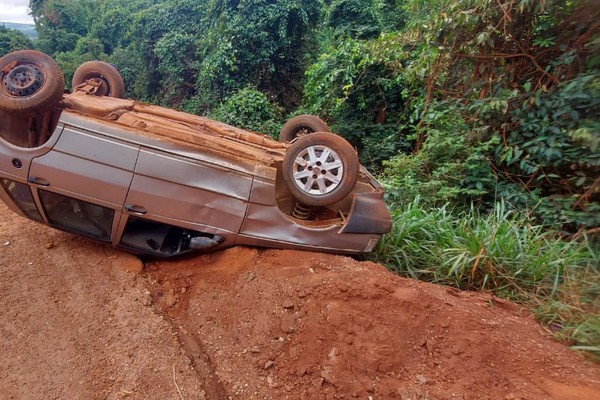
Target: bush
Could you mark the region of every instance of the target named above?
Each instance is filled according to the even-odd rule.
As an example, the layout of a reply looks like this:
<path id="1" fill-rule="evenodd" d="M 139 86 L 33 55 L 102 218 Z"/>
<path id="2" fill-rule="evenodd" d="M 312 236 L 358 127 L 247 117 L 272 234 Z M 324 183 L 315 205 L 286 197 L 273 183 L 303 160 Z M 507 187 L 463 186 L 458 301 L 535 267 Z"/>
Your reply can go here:
<path id="1" fill-rule="evenodd" d="M 210 113 L 210 117 L 238 127 L 266 134 L 277 137 L 278 133 L 281 128 L 281 119 L 282 109 L 270 102 L 266 95 L 252 88 L 248 87 L 236 92 L 217 108 Z"/>
<path id="2" fill-rule="evenodd" d="M 373 40 L 341 39 L 339 43 L 333 43 L 330 48 L 325 49 L 316 62 L 307 70 L 304 91 L 305 102 L 304 109 L 310 113 L 324 116 L 326 120 L 336 122 L 331 124 L 333 130 L 345 137 L 353 145 L 358 148 L 361 159 L 368 167 L 379 168 L 382 161 L 401 151 L 407 151 L 410 147 L 405 139 L 407 122 L 403 90 L 404 84 L 398 70 L 401 59 L 406 58 L 403 49 L 397 42 L 397 36 L 385 35 Z"/>
<path id="3" fill-rule="evenodd" d="M 600 225 L 600 138 L 600 79 L 597 71 L 580 75 L 559 85 L 552 91 L 539 90 L 525 93 L 513 99 L 511 103 L 514 110 L 510 112 L 510 119 L 507 125 L 508 129 L 496 151 L 496 161 L 509 190 L 499 193 L 518 207 L 535 208 L 536 215 L 548 225 L 561 225 L 563 229 L 575 231 L 581 228 L 592 228 Z"/>
<path id="4" fill-rule="evenodd" d="M 17 50 L 33 49 L 33 43 L 26 35 L 21 32 L 17 30 L 7 28 L 1 24 L 0 29 L 0 57 Z"/>
<path id="5" fill-rule="evenodd" d="M 382 30 L 382 15 L 383 3 L 377 0 L 334 0 L 331 4 L 327 22 L 334 30 L 335 34 L 340 37 L 350 37 L 363 39 L 377 37 Z"/>
<path id="6" fill-rule="evenodd" d="M 458 207 L 466 207 L 473 202 L 482 203 L 493 202 L 497 179 L 494 173 L 489 155 L 498 143 L 498 138 L 489 137 L 471 129 L 459 114 L 456 109 L 445 104 L 441 104 L 438 108 L 431 109 L 425 117 L 428 127 L 422 130 L 427 132 L 421 150 L 414 154 L 400 154 L 384 162 L 384 173 L 389 202 L 404 203 L 412 202 L 414 198 L 420 197 L 424 204 L 431 206 L 441 205 L 451 202 Z"/>

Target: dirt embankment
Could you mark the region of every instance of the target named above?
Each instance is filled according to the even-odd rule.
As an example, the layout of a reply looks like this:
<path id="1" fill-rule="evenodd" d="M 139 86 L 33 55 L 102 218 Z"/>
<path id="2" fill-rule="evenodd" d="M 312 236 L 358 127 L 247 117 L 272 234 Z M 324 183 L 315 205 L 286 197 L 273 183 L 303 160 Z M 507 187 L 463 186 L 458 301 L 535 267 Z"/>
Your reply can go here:
<path id="1" fill-rule="evenodd" d="M 151 262 L 143 266 L 136 258 L 103 245 L 41 226 L 15 215 L 0 204 L 0 399 L 19 399 L 422 399 L 600 399 L 600 369 L 552 339 L 528 314 L 514 305 L 484 294 L 468 293 L 397 277 L 378 265 L 345 257 L 300 252 L 235 248 L 178 262 Z"/>

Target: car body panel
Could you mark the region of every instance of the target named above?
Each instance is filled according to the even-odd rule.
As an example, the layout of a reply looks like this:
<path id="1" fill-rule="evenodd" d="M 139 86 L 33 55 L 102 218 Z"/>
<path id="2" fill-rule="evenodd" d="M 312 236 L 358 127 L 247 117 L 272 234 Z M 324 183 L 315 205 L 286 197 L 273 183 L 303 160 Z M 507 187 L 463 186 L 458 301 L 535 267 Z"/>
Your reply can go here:
<path id="1" fill-rule="evenodd" d="M 30 166 L 32 159 L 47 153 L 51 150 L 59 139 L 64 126 L 60 124 L 56 128 L 49 140 L 41 146 L 32 148 L 18 146 L 5 140 L 0 137 L 0 173 L 5 176 L 18 181 L 24 182 L 28 180 Z M 10 125 L 4 126 L 5 120 L 0 112 L 0 133 L 7 129 L 13 129 Z M 18 165 L 14 162 L 18 161 Z"/>
<path id="2" fill-rule="evenodd" d="M 136 174 L 127 198 L 126 204 L 138 207 L 145 210 L 144 216 L 148 218 L 155 216 L 162 216 L 178 220 L 184 220 L 207 227 L 219 228 L 232 233 L 238 232 L 244 217 L 247 205 L 246 201 L 204 190 L 178 184 L 169 183 L 157 179 Z"/>
<path id="3" fill-rule="evenodd" d="M 135 169 L 136 175 L 152 176 L 157 179 L 175 183 L 242 200 L 247 201 L 252 187 L 252 175 L 241 172 L 172 155 L 167 153 L 144 149 L 140 152 Z"/>
<path id="4" fill-rule="evenodd" d="M 57 143 L 53 148 L 58 152 L 68 154 L 94 162 L 129 171 L 133 171 L 136 165 L 136 161 L 140 149 L 139 145 L 131 144 L 112 138 L 111 139 L 96 135 L 89 134 L 74 127 L 67 125 L 63 130 Z"/>
<path id="5" fill-rule="evenodd" d="M 249 202 L 269 206 L 276 206 L 275 187 L 275 179 L 271 180 L 267 180 L 259 177 L 255 177 L 253 181 Z"/>
<path id="6" fill-rule="evenodd" d="M 340 253 L 359 253 L 366 252 L 371 238 L 379 238 L 381 235 L 347 234 L 340 234 L 339 231 L 343 224 L 343 220 L 322 222 L 314 221 L 302 223 L 280 212 L 273 212 L 273 207 L 249 203 L 248 212 L 241 229 L 238 243 L 249 244 L 260 244 L 264 246 L 269 243 L 268 247 L 286 248 L 291 247 L 302 247 L 306 249 L 320 249 L 324 251 L 334 251 Z"/>
<path id="7" fill-rule="evenodd" d="M 44 155 L 33 159 L 30 170 L 29 181 L 34 185 L 44 187 L 53 192 L 64 193 L 70 196 L 80 197 L 90 200 L 95 200 L 110 207 L 121 208 L 125 200 L 127 192 L 133 177 L 133 171 L 129 171 L 57 151 L 52 151 Z"/>

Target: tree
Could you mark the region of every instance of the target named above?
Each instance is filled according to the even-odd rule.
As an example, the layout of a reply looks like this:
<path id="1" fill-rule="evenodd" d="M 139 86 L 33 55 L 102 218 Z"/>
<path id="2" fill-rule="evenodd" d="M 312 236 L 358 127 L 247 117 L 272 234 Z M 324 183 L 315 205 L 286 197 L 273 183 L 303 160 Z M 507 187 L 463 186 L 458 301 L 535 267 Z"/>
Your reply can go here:
<path id="1" fill-rule="evenodd" d="M 408 99 L 414 109 L 421 109 L 413 127 L 416 138 L 414 152 L 436 147 L 436 143 L 457 135 L 463 136 L 461 143 L 460 174 L 449 174 L 445 167 L 437 170 L 445 172 L 436 176 L 431 166 L 439 163 L 439 157 L 428 159 L 419 154 L 423 173 L 419 182 L 404 182 L 414 187 L 425 186 L 434 178 L 452 177 L 444 183 L 460 190 L 455 197 L 467 205 L 475 199 L 485 205 L 502 198 L 519 209 L 535 215 L 548 225 L 557 225 L 567 230 L 598 226 L 600 210 L 598 195 L 600 166 L 598 129 L 600 125 L 598 95 L 600 63 L 597 57 L 600 11 L 594 1 L 521 2 L 461 1 L 440 0 L 427 2 L 412 0 L 406 3 L 407 21 L 404 42 L 412 46 L 411 55 L 401 74 L 409 85 Z M 489 171 L 493 171 L 493 179 L 489 179 Z"/>
<path id="2" fill-rule="evenodd" d="M 330 7 L 327 22 L 334 30 L 335 34 L 339 37 L 350 37 L 360 39 L 367 39 L 375 37 L 382 31 L 382 12 L 384 4 L 379 0 L 335 0 Z"/>
<path id="3" fill-rule="evenodd" d="M 197 59 L 196 43 L 203 31 L 202 17 L 207 5 L 194 0 L 170 0 L 158 2 L 139 0 L 129 5 L 131 14 L 119 13 L 115 18 L 125 18 L 129 21 L 127 30 L 114 46 L 114 50 L 109 59 L 118 66 L 132 95 L 140 99 L 176 107 L 180 107 L 184 99 L 194 94 L 193 88 L 197 71 L 196 63 Z M 146 3 L 155 3 L 150 6 Z"/>
<path id="4" fill-rule="evenodd" d="M 42 51 L 52 56 L 60 52 L 65 52 L 74 50 L 78 40 L 87 34 L 90 23 L 94 16 L 95 1 L 91 0 L 30 0 L 30 6 L 38 34 L 37 48 Z"/>
<path id="5" fill-rule="evenodd" d="M 33 44 L 31 40 L 25 35 L 21 32 L 17 30 L 7 28 L 4 26 L 0 26 L 0 57 L 11 52 L 18 50 L 29 49 L 33 49 Z"/>
<path id="6" fill-rule="evenodd" d="M 212 3 L 206 17 L 205 26 L 212 27 L 205 34 L 199 44 L 200 68 L 197 86 L 197 90 L 200 95 L 210 94 L 205 101 L 210 104 L 226 97 L 231 93 L 248 85 L 252 85 L 271 96 L 289 110 L 299 104 L 301 88 L 299 84 L 306 66 L 303 51 L 313 29 L 318 24 L 320 13 L 320 2 L 316 0 L 251 0 L 242 2 L 217 0 Z"/>

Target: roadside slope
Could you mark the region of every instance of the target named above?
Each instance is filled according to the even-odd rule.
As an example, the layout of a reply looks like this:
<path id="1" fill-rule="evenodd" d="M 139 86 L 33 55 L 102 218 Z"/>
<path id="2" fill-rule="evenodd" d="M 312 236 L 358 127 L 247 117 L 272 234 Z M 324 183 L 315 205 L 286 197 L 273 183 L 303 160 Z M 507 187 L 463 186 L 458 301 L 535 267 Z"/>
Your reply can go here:
<path id="1" fill-rule="evenodd" d="M 333 399 L 338 398 L 385 399 L 600 399 L 600 367 L 588 362 L 548 335 L 529 313 L 510 303 L 486 294 L 460 291 L 396 276 L 377 264 L 357 261 L 347 257 L 292 251 L 233 248 L 226 251 L 177 262 L 156 262 L 149 265 L 149 289 L 163 311 L 180 329 L 180 337 L 201 343 L 229 393 L 243 399 Z"/>
<path id="2" fill-rule="evenodd" d="M 329 399 L 341 398 L 380 399 L 600 399 L 600 366 L 588 362 L 553 339 L 527 314 L 516 306 L 484 294 L 463 292 L 398 277 L 376 264 L 356 261 L 347 257 L 304 252 L 237 248 L 175 262 L 153 261 L 143 267 L 137 258 L 100 244 L 30 222 L 0 205 L 0 394 L 6 399 L 68 398 L 107 399 Z"/>
<path id="3" fill-rule="evenodd" d="M 137 258 L 91 241 L 51 229 L 17 216 L 0 202 L 0 399 L 122 399 L 127 396 L 142 399 L 179 399 L 173 379 L 173 367 L 176 381 L 188 399 L 205 399 L 203 386 L 173 334 L 170 324 L 154 312 L 149 295 L 138 275 L 125 271 L 142 269 Z"/>

